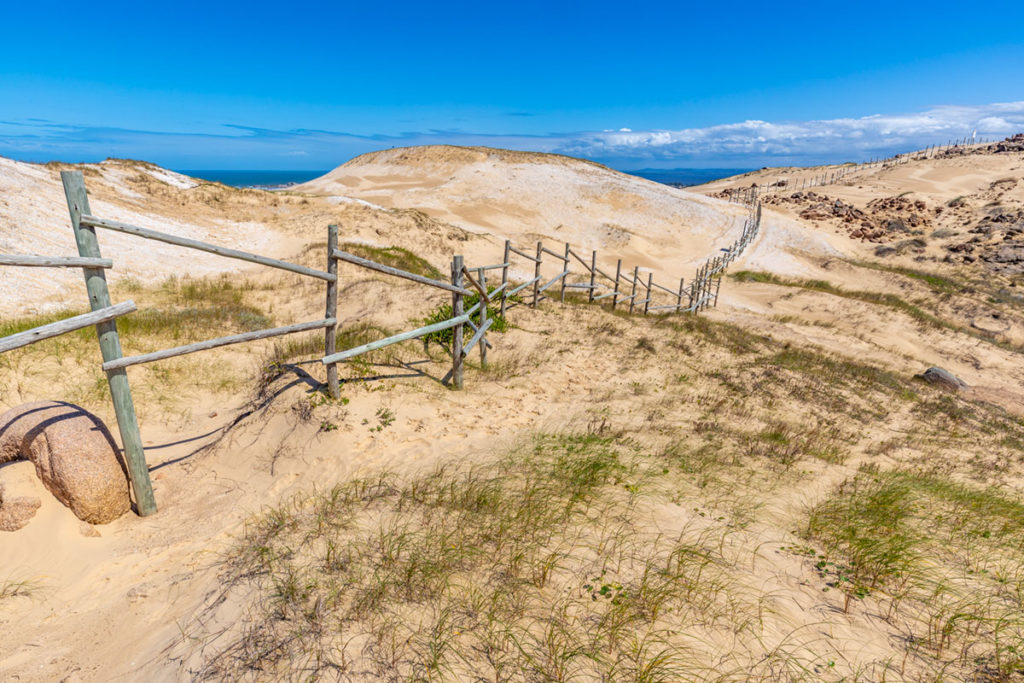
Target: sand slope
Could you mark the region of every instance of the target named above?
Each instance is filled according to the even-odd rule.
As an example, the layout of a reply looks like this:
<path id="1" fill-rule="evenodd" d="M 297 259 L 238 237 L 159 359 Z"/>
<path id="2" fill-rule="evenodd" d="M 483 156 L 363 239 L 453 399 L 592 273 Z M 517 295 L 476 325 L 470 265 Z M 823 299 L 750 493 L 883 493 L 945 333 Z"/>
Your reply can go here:
<path id="1" fill-rule="evenodd" d="M 605 260 L 619 257 L 646 268 L 683 274 L 738 237 L 742 228 L 742 208 L 730 204 L 621 173 L 590 162 L 554 155 L 522 153 L 491 149 L 430 146 L 381 151 L 357 157 L 324 176 L 297 187 L 296 191 L 357 198 L 390 208 L 417 208 L 440 220 L 477 232 L 509 239 L 526 246 L 541 238 L 569 243 L 585 252 L 596 249 Z"/>
<path id="2" fill-rule="evenodd" d="M 190 178 L 141 162 L 108 161 L 100 164 L 82 166 L 92 211 L 99 216 L 177 235 L 247 250 L 274 253 L 282 250 L 282 239 L 251 222 L 234 220 L 225 216 L 199 215 L 192 211 L 174 211 L 173 207 L 161 206 L 133 187 L 133 180 L 141 177 L 172 192 L 188 192 L 198 187 L 198 183 Z M 58 166 L 29 164 L 0 157 L 0 253 L 74 256 L 78 254 L 70 224 Z M 112 281 L 130 278 L 149 283 L 172 275 L 202 275 L 237 270 L 237 265 L 220 258 L 112 232 L 100 234 L 101 251 L 116 265 L 107 277 Z M 86 299 L 80 270 L 5 268 L 0 269 L 0 312 L 25 314 L 40 312 L 67 305 L 85 307 Z M 80 289 L 80 300 L 72 297 Z"/>

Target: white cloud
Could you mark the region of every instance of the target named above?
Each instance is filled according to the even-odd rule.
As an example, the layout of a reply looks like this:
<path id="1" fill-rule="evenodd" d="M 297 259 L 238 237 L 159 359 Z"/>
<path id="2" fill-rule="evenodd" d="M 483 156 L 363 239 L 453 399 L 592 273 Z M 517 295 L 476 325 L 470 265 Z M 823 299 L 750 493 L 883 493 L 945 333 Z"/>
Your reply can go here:
<path id="1" fill-rule="evenodd" d="M 999 137 L 1024 131 L 1024 101 L 973 106 L 937 106 L 923 112 L 903 114 L 878 114 L 856 118 L 776 122 L 752 120 L 700 128 L 638 131 L 623 129 L 565 136 L 551 151 L 594 158 L 674 161 L 720 160 L 730 158 L 768 159 L 781 157 L 808 158 L 834 157 L 840 155 L 855 157 L 895 150 L 905 151 L 933 144 L 945 144 L 949 138 L 964 137 L 976 129 L 978 137 Z"/>
<path id="2" fill-rule="evenodd" d="M 172 168 L 200 168 L 207 164 L 279 167 L 283 158 L 307 168 L 330 168 L 360 153 L 398 146 L 438 144 L 477 145 L 567 154 L 597 160 L 619 168 L 727 166 L 733 168 L 751 168 L 759 166 L 854 161 L 917 149 L 976 133 L 981 138 L 999 138 L 1024 131 L 1024 101 L 970 106 L 939 105 L 922 112 L 804 121 L 778 121 L 750 120 L 700 128 L 641 130 L 627 128 L 534 135 L 433 131 L 383 135 L 357 135 L 342 131 L 297 129 L 278 130 L 229 125 L 205 132 L 173 132 L 78 126 L 64 123 L 29 121 L 0 123 L 0 154 L 35 160 L 60 159 L 67 160 L 100 159 L 109 156 L 144 158 Z"/>

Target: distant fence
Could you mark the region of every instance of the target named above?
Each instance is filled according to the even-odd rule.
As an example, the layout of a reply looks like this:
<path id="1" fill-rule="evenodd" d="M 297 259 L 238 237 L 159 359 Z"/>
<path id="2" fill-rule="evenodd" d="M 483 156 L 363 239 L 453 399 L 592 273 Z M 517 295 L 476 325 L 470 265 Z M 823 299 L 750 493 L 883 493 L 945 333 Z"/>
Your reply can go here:
<path id="1" fill-rule="evenodd" d="M 453 328 L 452 369 L 441 382 L 462 389 L 464 361 L 475 347 L 480 349 L 482 366 L 487 364 L 488 332 L 494 322 L 488 308 L 495 306 L 503 317 L 511 303 L 536 307 L 542 300 L 555 298 L 549 292 L 557 286 L 559 301 L 565 302 L 566 291 L 586 291 L 589 304 L 608 299 L 612 310 L 628 304 L 628 313 L 694 313 L 716 304 L 724 270 L 741 254 L 760 231 L 761 208 L 756 199 L 748 202 L 749 212 L 739 239 L 700 266 L 688 285 L 683 278 L 672 288 L 654 282 L 654 272 L 647 272 L 646 283 L 635 265 L 631 276 L 623 272 L 623 260 L 618 258 L 614 277 L 598 267 L 598 251 L 592 250 L 588 257 L 567 244 L 558 252 L 537 241 L 533 254 L 505 240 L 503 258 L 499 264 L 469 267 L 460 254 L 452 258 L 449 282 L 418 275 L 354 255 L 338 249 L 338 226 L 328 226 L 326 271 L 94 216 L 90 209 L 82 172 L 65 170 L 61 174 L 79 257 L 54 257 L 30 255 L 0 255 L 0 266 L 33 267 L 82 267 L 92 312 L 0 338 L 1 353 L 86 327 L 96 326 L 101 353 L 138 511 L 142 517 L 157 511 L 126 368 L 215 348 L 323 328 L 325 350 L 320 362 L 326 367 L 328 391 L 333 398 L 341 397 L 337 364 L 383 347 Z M 227 336 L 133 356 L 123 356 L 115 318 L 137 310 L 133 301 L 112 305 L 104 271 L 114 264 L 101 256 L 96 229 L 109 230 L 283 270 L 325 282 L 325 315 L 322 319 Z M 452 318 L 344 350 L 337 350 L 338 264 L 343 263 L 452 293 Z M 515 285 L 509 278 L 514 257 L 532 263 L 533 277 Z M 559 273 L 545 281 L 542 271 L 546 256 L 556 261 Z M 488 284 L 488 272 L 501 271 L 500 283 L 491 289 Z M 466 309 L 466 298 L 476 296 L 477 302 Z M 583 270 L 573 271 L 574 259 Z"/>
<path id="2" fill-rule="evenodd" d="M 873 168 L 888 168 L 908 163 L 913 160 L 921 160 L 936 157 L 958 149 L 966 149 L 973 146 L 988 144 L 993 141 L 987 138 L 977 139 L 971 135 L 963 138 L 950 139 L 946 145 L 932 145 L 922 149 L 881 158 L 874 158 L 862 163 L 847 163 L 834 168 L 817 171 L 810 176 L 781 179 L 766 185 L 753 185 L 743 188 L 731 188 L 724 191 L 731 201 L 754 204 L 767 195 L 785 192 L 795 192 L 835 184 L 857 172 Z"/>

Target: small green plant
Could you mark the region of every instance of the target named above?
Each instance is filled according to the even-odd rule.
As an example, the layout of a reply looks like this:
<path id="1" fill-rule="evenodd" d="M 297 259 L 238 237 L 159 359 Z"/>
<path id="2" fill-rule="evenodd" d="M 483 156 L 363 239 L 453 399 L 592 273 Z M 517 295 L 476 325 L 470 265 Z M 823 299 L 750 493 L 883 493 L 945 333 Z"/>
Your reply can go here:
<path id="1" fill-rule="evenodd" d="M 591 579 L 588 583 L 584 584 L 583 590 L 589 594 L 592 601 L 596 601 L 600 599 L 606 599 L 613 605 L 619 605 L 627 595 L 627 594 L 622 584 L 617 582 L 606 582 L 603 575 Z"/>
<path id="2" fill-rule="evenodd" d="M 370 431 L 375 432 L 380 432 L 395 422 L 395 415 L 389 408 L 383 407 L 377 409 L 375 414 L 377 419 L 377 424 L 370 426 Z M 370 424 L 369 420 L 364 419 L 362 424 L 366 425 Z"/>
<path id="3" fill-rule="evenodd" d="M 510 329 L 511 325 L 504 316 L 500 315 L 500 306 L 492 303 L 487 308 L 488 318 L 493 320 L 488 332 L 504 333 Z M 424 326 L 444 322 L 454 317 L 452 303 L 444 303 L 429 314 L 421 321 Z M 454 338 L 454 328 L 447 328 L 422 337 L 425 349 L 432 342 L 450 348 Z M 469 310 L 481 300 L 479 294 L 472 294 L 464 297 L 464 310 Z M 478 314 L 473 317 L 479 319 Z"/>

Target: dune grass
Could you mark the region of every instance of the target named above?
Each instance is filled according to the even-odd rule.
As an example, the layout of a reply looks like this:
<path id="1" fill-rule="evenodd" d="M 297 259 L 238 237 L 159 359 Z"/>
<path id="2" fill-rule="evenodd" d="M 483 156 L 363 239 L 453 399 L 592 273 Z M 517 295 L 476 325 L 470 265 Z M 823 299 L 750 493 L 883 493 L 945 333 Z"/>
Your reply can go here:
<path id="1" fill-rule="evenodd" d="M 142 305 L 137 312 L 118 318 L 117 323 L 123 346 L 130 348 L 139 340 L 144 345 L 154 341 L 172 341 L 184 343 L 209 338 L 215 332 L 231 333 L 250 331 L 272 326 L 272 320 L 259 308 L 247 302 L 247 293 L 254 289 L 252 283 L 225 275 L 218 278 L 185 278 L 171 277 L 154 287 L 147 287 L 131 282 L 121 283 L 114 291 L 123 291 L 130 295 L 142 295 L 150 305 Z M 6 319 L 0 323 L 0 336 L 5 336 L 85 313 L 86 309 L 66 309 L 47 314 Z M 94 328 L 83 328 L 58 339 L 73 339 L 78 343 L 89 341 L 95 342 L 96 334 Z"/>
<path id="2" fill-rule="evenodd" d="M 202 677 L 215 678 L 302 671 L 302 675 L 387 680 L 558 680 L 585 679 L 659 681 L 681 680 L 696 664 L 670 623 L 691 623 L 695 632 L 719 628 L 744 632 L 759 610 L 726 590 L 732 583 L 722 551 L 727 527 L 714 524 L 662 534 L 649 532 L 644 498 L 657 494 L 656 479 L 669 470 L 626 438 L 588 434 L 539 434 L 530 443 L 498 461 L 463 467 L 444 466 L 408 479 L 387 475 L 346 483 L 266 511 L 251 522 L 226 559 L 226 582 L 243 590 L 253 586 L 261 597 L 256 611 L 235 640 L 208 660 Z"/>
<path id="3" fill-rule="evenodd" d="M 37 595 L 42 589 L 42 583 L 37 580 L 19 580 L 9 579 L 0 582 L 0 601 L 7 600 L 18 597 L 31 597 Z"/>
<path id="4" fill-rule="evenodd" d="M 135 298 L 140 310 L 116 320 L 124 356 L 134 355 L 231 334 L 272 327 L 274 320 L 260 304 L 255 283 L 226 275 L 207 278 L 171 277 L 156 285 L 143 285 L 130 279 L 111 286 L 114 301 Z M 37 343 L 0 356 L 0 368 L 12 369 L 43 366 L 34 372 L 53 374 L 39 387 L 60 391 L 62 398 L 87 406 L 103 414 L 110 407 L 106 377 L 99 367 L 101 359 L 95 328 L 89 327 Z M 181 400 L 180 383 L 215 391 L 236 388 L 243 380 L 243 374 L 206 354 L 197 354 L 134 368 L 131 372 L 139 412 L 145 414 L 147 402 L 154 400 L 167 409 Z M 0 325 L 0 335 L 11 334 L 81 314 L 85 310 L 69 309 L 42 315 L 6 319 Z M 74 369 L 65 367 L 69 361 L 74 361 Z"/>
<path id="5" fill-rule="evenodd" d="M 974 680 L 1015 681 L 1024 673 L 1024 501 L 1001 492 L 970 486 L 945 478 L 905 471 L 864 472 L 842 483 L 829 497 L 809 510 L 805 535 L 823 548 L 814 565 L 830 587 L 844 592 L 844 611 L 851 612 L 860 601 L 871 600 L 880 605 L 889 619 L 904 623 L 911 634 L 908 649 L 938 672 L 951 665 L 973 673 Z"/>
<path id="6" fill-rule="evenodd" d="M 346 242 L 338 246 L 341 250 L 372 261 L 426 277 L 434 279 L 448 280 L 448 276 L 444 275 L 424 258 L 405 248 L 396 246 L 382 247 L 376 247 L 360 243 Z"/>
<path id="7" fill-rule="evenodd" d="M 1024 353 L 1024 348 L 970 328 L 947 321 L 894 294 L 859 290 L 848 290 L 823 280 L 794 279 L 782 277 L 771 273 L 748 271 L 738 271 L 730 276 L 740 282 L 757 282 L 826 293 L 835 296 L 882 306 L 903 313 L 921 325 L 938 329 L 958 332 L 1014 353 Z M 920 278 L 932 277 L 921 274 Z"/>

